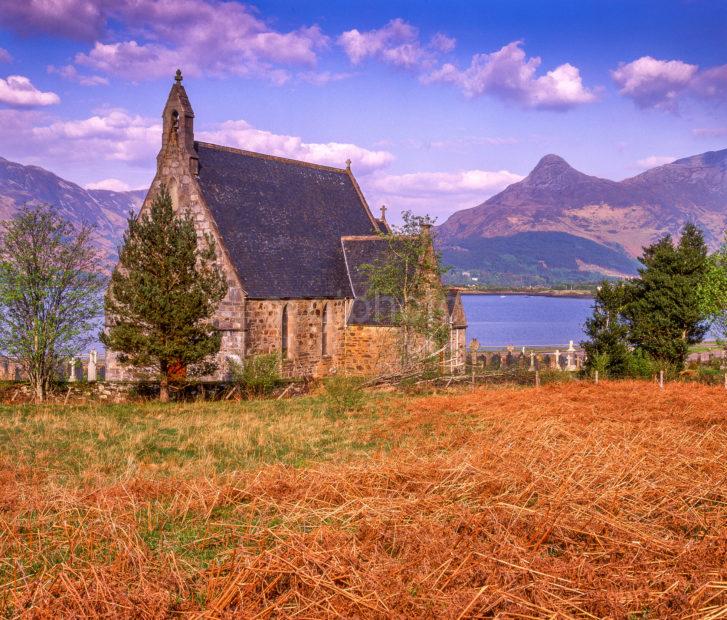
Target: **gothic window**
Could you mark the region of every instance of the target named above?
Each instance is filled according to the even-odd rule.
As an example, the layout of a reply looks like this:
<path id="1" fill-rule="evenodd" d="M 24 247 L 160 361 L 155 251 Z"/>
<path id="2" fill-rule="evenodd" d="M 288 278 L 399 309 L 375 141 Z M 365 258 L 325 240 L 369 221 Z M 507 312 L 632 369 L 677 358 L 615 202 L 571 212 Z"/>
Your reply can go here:
<path id="1" fill-rule="evenodd" d="M 323 308 L 321 320 L 321 352 L 323 356 L 328 355 L 328 339 L 329 307 L 327 303 Z"/>
<path id="2" fill-rule="evenodd" d="M 283 308 L 281 320 L 281 350 L 283 359 L 288 357 L 288 333 L 289 329 L 288 322 L 288 309 L 286 304 Z"/>
<path id="3" fill-rule="evenodd" d="M 175 109 L 172 113 L 172 130 L 173 134 L 177 134 L 178 133 L 179 125 L 179 114 Z"/>

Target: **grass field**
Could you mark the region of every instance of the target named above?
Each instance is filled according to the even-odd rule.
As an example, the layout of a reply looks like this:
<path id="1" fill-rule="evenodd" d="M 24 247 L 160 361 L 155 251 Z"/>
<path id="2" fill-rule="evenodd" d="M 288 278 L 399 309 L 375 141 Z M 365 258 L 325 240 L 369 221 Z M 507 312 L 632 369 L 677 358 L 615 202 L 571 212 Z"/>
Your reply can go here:
<path id="1" fill-rule="evenodd" d="M 325 415 L 323 399 L 314 396 L 291 400 L 170 405 L 5 406 L 0 413 L 0 617 L 245 617 L 498 617 L 727 618 L 727 398 L 723 388 L 670 383 L 662 392 L 654 384 L 633 382 L 591 384 L 575 383 L 531 389 L 501 388 L 423 396 L 372 393 L 361 410 L 335 420 Z"/>

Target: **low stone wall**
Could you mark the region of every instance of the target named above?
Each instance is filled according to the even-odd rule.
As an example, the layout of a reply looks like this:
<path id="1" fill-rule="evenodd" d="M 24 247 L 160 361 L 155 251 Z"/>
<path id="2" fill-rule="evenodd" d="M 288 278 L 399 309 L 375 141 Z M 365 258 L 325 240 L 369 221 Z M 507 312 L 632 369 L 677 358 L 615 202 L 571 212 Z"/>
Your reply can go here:
<path id="1" fill-rule="evenodd" d="M 119 382 L 109 382 L 100 381 L 96 382 L 85 382 L 59 383 L 54 385 L 48 397 L 48 402 L 71 402 L 88 401 L 111 402 L 125 402 L 134 394 L 138 384 Z M 15 382 L 5 386 L 3 391 L 2 398 L 5 402 L 24 402 L 33 401 L 34 395 L 29 384 L 25 382 Z"/>

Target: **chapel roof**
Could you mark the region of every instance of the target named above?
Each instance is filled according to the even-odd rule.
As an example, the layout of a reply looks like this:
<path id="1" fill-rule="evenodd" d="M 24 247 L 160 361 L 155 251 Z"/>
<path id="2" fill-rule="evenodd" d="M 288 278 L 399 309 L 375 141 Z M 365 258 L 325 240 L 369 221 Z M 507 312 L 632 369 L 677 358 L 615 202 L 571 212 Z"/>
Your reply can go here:
<path id="1" fill-rule="evenodd" d="M 382 295 L 368 296 L 369 275 L 363 266 L 387 263 L 396 260 L 394 253 L 395 244 L 405 242 L 394 237 L 384 237 L 380 235 L 370 235 L 366 236 L 346 236 L 341 240 L 351 287 L 355 297 L 348 320 L 349 324 L 372 325 L 394 325 L 398 306 L 393 297 Z"/>
<path id="2" fill-rule="evenodd" d="M 227 250 L 248 297 L 258 299 L 281 298 L 338 298 L 354 296 L 341 241 L 344 236 L 374 236 L 379 230 L 379 224 L 372 216 L 350 169 L 335 168 L 199 142 L 194 142 L 199 161 L 198 182 L 206 203 L 211 211 Z"/>

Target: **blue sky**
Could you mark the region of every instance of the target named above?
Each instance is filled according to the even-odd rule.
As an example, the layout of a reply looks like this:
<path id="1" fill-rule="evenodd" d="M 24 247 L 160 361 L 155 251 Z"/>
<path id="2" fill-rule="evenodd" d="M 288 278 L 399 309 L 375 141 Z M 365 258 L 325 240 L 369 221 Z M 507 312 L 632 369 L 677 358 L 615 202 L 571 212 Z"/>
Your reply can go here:
<path id="1" fill-rule="evenodd" d="M 385 202 L 393 213 L 407 208 L 444 218 L 454 210 L 475 205 L 527 173 L 545 153 L 558 153 L 583 172 L 619 180 L 674 158 L 726 147 L 727 141 L 727 3 L 714 1 L 604 2 L 571 1 L 421 2 L 260 2 L 254 4 L 196 0 L 7 0 L 0 7 L 0 157 L 43 166 L 86 187 L 144 188 L 151 179 L 160 139 L 160 115 L 175 69 L 180 66 L 196 115 L 196 134 L 204 140 L 341 166 L 349 158 L 373 208 Z"/>

